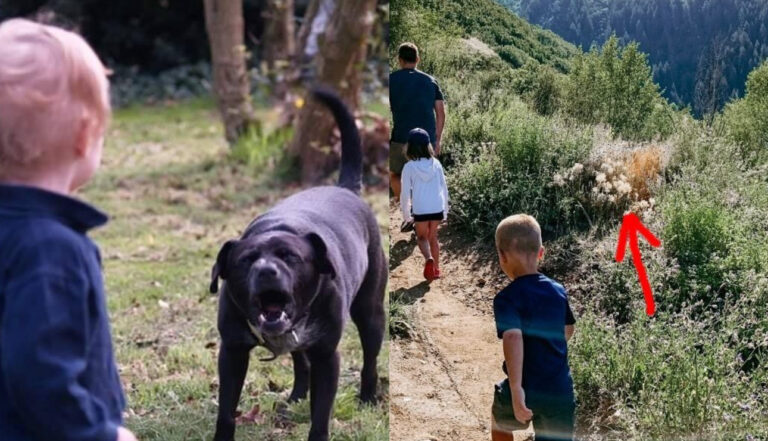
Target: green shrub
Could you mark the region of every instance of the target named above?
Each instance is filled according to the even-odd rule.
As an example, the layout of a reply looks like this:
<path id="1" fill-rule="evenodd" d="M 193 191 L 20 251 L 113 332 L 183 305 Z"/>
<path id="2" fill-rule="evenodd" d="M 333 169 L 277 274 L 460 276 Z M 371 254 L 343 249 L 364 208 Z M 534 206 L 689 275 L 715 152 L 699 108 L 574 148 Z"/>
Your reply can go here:
<path id="1" fill-rule="evenodd" d="M 563 231 L 584 219 L 574 206 L 566 201 L 558 201 L 554 198 L 556 190 L 551 186 L 553 177 L 558 170 L 585 160 L 592 147 L 591 132 L 530 114 L 521 103 L 511 100 L 508 104 L 499 106 L 484 116 L 490 120 L 482 132 L 487 138 L 463 139 L 467 144 L 459 144 L 455 137 L 450 138 L 452 148 L 463 152 L 455 157 L 457 162 L 450 170 L 448 180 L 452 211 L 463 226 L 475 235 L 490 235 L 499 221 L 504 217 L 515 212 L 525 212 L 536 216 L 545 231 L 552 233 Z"/>
<path id="2" fill-rule="evenodd" d="M 765 62 L 749 74 L 746 87 L 747 91 L 744 98 L 733 102 L 727 105 L 723 116 L 726 135 L 738 145 L 741 157 L 752 165 L 768 162 L 768 62 Z"/>
<path id="3" fill-rule="evenodd" d="M 660 95 L 658 87 L 653 81 L 652 72 L 645 54 L 639 51 L 637 43 L 631 43 L 621 49 L 617 37 L 613 35 L 600 49 L 594 48 L 588 52 L 577 56 L 565 87 L 564 108 L 566 113 L 584 123 L 605 123 L 610 125 L 615 136 L 621 136 L 630 140 L 647 140 L 655 138 L 665 138 L 672 133 L 674 122 L 672 108 Z"/>

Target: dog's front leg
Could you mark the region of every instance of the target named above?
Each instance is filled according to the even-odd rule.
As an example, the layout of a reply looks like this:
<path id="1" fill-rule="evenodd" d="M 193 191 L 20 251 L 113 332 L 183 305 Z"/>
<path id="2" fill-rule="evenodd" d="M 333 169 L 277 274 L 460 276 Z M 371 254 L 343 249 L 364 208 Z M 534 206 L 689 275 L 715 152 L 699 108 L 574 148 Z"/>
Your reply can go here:
<path id="1" fill-rule="evenodd" d="M 293 389 L 288 400 L 290 402 L 295 402 L 300 400 L 306 398 L 309 387 L 310 364 L 307 355 L 302 351 L 290 352 L 293 360 L 294 372 L 294 382 Z"/>
<path id="2" fill-rule="evenodd" d="M 246 347 L 228 347 L 222 344 L 219 353 L 218 365 L 219 377 L 219 408 L 214 441 L 233 441 L 235 430 L 235 415 L 244 381 L 248 368 L 250 350 Z"/>
<path id="3" fill-rule="evenodd" d="M 335 351 L 331 353 L 309 354 L 311 367 L 310 378 L 310 392 L 311 426 L 309 437 L 309 441 L 329 441 L 329 424 L 338 384 L 340 364 L 339 352 Z"/>

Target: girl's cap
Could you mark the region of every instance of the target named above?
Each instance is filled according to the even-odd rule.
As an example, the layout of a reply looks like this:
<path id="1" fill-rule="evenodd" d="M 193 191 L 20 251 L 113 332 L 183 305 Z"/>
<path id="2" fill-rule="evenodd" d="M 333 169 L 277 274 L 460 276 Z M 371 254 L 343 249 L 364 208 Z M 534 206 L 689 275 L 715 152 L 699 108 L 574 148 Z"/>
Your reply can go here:
<path id="1" fill-rule="evenodd" d="M 414 128 L 409 132 L 408 137 L 408 143 L 411 144 L 427 145 L 430 144 L 430 137 L 428 133 L 424 129 L 418 128 Z"/>

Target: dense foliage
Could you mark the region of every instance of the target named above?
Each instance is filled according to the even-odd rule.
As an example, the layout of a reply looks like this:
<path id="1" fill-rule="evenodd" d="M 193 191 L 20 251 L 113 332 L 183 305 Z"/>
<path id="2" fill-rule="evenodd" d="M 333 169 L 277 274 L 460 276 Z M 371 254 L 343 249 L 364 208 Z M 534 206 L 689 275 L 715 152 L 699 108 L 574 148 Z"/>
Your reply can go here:
<path id="1" fill-rule="evenodd" d="M 746 98 L 731 102 L 712 127 L 674 110 L 660 97 L 644 56 L 633 43 L 621 48 L 617 39 L 569 61 L 570 73 L 558 72 L 554 66 L 529 60 L 518 69 L 495 53 L 472 44 L 472 37 L 483 40 L 483 33 L 467 33 L 474 26 L 441 27 L 443 16 L 432 8 L 414 6 L 393 16 L 393 34 L 418 43 L 425 49 L 423 69 L 440 80 L 449 108 L 443 146 L 451 204 L 449 223 L 479 238 L 490 238 L 499 219 L 519 211 L 535 215 L 542 225 L 548 250 L 542 270 L 567 286 L 578 316 L 577 331 L 568 351 L 577 395 L 577 429 L 582 439 L 601 440 L 763 439 L 768 437 L 768 294 L 768 171 L 765 134 L 768 130 L 768 64 L 750 74 Z M 615 263 L 616 238 L 624 211 L 634 210 L 663 243 L 657 250 L 641 245 L 657 305 L 657 315 L 650 319 L 644 314 L 643 295 L 631 262 Z M 447 11 L 463 2 L 446 0 L 440 3 Z"/>
<path id="2" fill-rule="evenodd" d="M 658 87 L 653 81 L 650 68 L 647 63 L 645 54 L 639 51 L 636 43 L 632 43 L 621 49 L 617 37 L 611 37 L 600 50 L 594 47 L 588 53 L 577 56 L 567 83 L 564 106 L 567 113 L 586 123 L 608 123 L 616 134 L 628 139 L 649 139 L 659 135 L 664 137 L 672 131 L 673 116 L 671 108 L 659 94 Z"/>
<path id="3" fill-rule="evenodd" d="M 530 21 L 553 31 L 568 41 L 587 49 L 594 43 L 602 44 L 615 32 L 623 42 L 638 41 L 641 50 L 649 54 L 655 78 L 664 90 L 665 96 L 678 103 L 693 105 L 697 79 L 702 82 L 701 73 L 706 64 L 702 58 L 710 57 L 709 47 L 722 45 L 723 51 L 718 63 L 722 64 L 723 86 L 722 96 L 740 95 L 744 90 L 744 84 L 747 74 L 768 56 L 768 2 L 760 0 L 520 0 L 498 0 Z"/>
<path id="4" fill-rule="evenodd" d="M 724 128 L 729 136 L 740 148 L 741 155 L 751 163 L 763 163 L 768 162 L 768 62 L 765 63 L 749 75 L 747 83 L 747 92 L 745 98 L 729 104 L 724 111 Z"/>
<path id="5" fill-rule="evenodd" d="M 110 66 L 139 67 L 142 73 L 156 73 L 167 69 L 209 60 L 209 50 L 202 1 L 172 0 L 111 0 L 105 8 L 105 2 L 97 0 L 3 0 L 0 4 L 0 21 L 12 17 L 30 17 L 79 31 Z M 262 27 L 261 0 L 244 0 L 244 12 L 247 34 L 256 38 L 260 36 Z M 247 42 L 252 46 L 253 38 Z"/>
<path id="6" fill-rule="evenodd" d="M 491 47 L 501 59 L 515 67 L 519 67 L 531 60 L 552 66 L 562 72 L 568 71 L 569 57 L 576 53 L 575 48 L 552 33 L 532 25 L 508 12 L 492 0 L 456 0 L 447 2 L 439 0 L 399 0 L 391 5 L 391 20 L 390 49 L 394 58 L 398 44 L 403 42 L 416 39 L 412 29 L 426 38 L 439 34 L 463 37 L 474 36 Z M 413 41 L 418 45 L 421 41 Z"/>

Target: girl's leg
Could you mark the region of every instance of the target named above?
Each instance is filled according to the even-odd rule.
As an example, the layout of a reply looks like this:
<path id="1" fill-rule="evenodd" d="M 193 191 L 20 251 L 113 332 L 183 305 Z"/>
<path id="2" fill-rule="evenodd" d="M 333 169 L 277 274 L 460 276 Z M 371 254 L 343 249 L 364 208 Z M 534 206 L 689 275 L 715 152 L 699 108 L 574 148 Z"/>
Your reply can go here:
<path id="1" fill-rule="evenodd" d="M 429 236 L 428 236 L 431 255 L 433 257 L 435 265 L 435 269 L 439 271 L 439 252 L 440 248 L 437 234 L 438 226 L 440 222 L 438 221 L 429 221 Z"/>
<path id="2" fill-rule="evenodd" d="M 417 238 L 417 243 L 421 252 L 427 261 L 433 258 L 432 257 L 430 247 L 429 232 L 430 222 L 415 222 L 415 230 Z"/>

